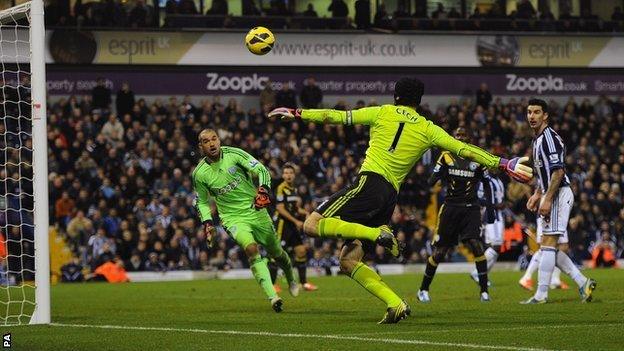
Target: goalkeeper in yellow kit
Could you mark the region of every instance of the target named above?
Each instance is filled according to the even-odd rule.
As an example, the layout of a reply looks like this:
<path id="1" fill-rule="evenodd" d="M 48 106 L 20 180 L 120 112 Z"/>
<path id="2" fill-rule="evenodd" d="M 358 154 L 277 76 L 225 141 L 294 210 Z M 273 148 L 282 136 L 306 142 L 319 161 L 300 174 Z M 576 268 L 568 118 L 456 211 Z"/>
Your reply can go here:
<path id="1" fill-rule="evenodd" d="M 268 117 L 279 117 L 287 120 L 295 118 L 313 122 L 350 125 L 361 124 L 370 125 L 370 139 L 365 158 L 356 182 L 333 195 L 305 220 L 304 229 L 306 234 L 313 237 L 346 239 L 346 243 L 342 249 L 340 260 L 341 270 L 386 304 L 387 310 L 380 324 L 396 323 L 410 315 L 410 308 L 381 278 L 377 273 L 362 262 L 365 251 L 374 250 L 375 243 L 384 247 L 395 257 L 399 256 L 401 247 L 387 225 L 395 207 L 400 186 L 414 165 L 428 148 L 437 147 L 474 161 L 489 168 L 501 168 L 517 181 L 528 182 L 532 176 L 532 169 L 522 164 L 529 158 L 514 158 L 510 160 L 493 155 L 480 148 L 453 138 L 442 129 L 416 112 L 424 92 L 424 84 L 416 78 L 402 78 L 395 84 L 394 105 L 385 105 L 349 111 L 342 111 L 327 109 L 302 109 L 277 108 L 269 113 Z"/>

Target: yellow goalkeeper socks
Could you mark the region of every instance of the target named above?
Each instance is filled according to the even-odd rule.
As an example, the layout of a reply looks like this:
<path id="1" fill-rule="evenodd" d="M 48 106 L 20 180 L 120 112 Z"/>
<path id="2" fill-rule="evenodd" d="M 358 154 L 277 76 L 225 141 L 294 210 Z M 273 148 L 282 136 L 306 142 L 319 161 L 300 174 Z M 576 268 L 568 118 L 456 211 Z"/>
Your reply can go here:
<path id="1" fill-rule="evenodd" d="M 269 299 L 277 296 L 277 294 L 271 280 L 270 273 L 268 268 L 267 261 L 259 255 L 255 257 L 250 259 L 250 268 L 256 280 L 260 285 L 263 290 Z"/>
<path id="2" fill-rule="evenodd" d="M 384 283 L 379 275 L 373 270 L 362 262 L 359 262 L 356 266 L 351 274 L 351 278 L 358 282 L 363 287 L 372 294 L 382 300 L 389 307 L 396 307 L 402 302 L 401 298 L 397 295 Z"/>
<path id="3" fill-rule="evenodd" d="M 372 241 L 374 242 L 380 234 L 380 229 L 366 226 L 356 223 L 347 222 L 338 218 L 324 218 L 319 221 L 318 230 L 320 237 L 328 238 L 351 239 L 362 239 Z"/>

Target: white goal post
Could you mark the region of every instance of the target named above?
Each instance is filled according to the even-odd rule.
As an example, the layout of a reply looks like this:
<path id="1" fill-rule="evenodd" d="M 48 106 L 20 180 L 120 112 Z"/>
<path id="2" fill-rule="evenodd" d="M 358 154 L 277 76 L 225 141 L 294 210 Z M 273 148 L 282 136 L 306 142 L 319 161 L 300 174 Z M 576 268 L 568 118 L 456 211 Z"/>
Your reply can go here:
<path id="1" fill-rule="evenodd" d="M 11 8 L 0 11 L 0 64 L 2 68 L 0 84 L 0 233 L 3 237 L 3 252 L 0 263 L 0 325 L 31 324 L 45 324 L 51 322 L 50 297 L 49 228 L 47 146 L 44 7 L 43 0 L 33 0 Z"/>

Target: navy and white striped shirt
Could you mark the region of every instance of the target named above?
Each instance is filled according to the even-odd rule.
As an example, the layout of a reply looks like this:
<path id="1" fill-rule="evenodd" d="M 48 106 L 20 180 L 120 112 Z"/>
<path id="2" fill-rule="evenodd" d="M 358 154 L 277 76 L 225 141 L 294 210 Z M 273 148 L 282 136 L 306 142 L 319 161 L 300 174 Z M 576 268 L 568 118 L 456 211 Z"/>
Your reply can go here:
<path id="1" fill-rule="evenodd" d="M 560 169 L 564 169 L 564 177 L 560 183 L 560 187 L 570 185 L 570 181 L 565 171 L 564 163 L 566 150 L 562 138 L 550 127 L 546 127 L 542 132 L 533 142 L 533 156 L 534 168 L 538 176 L 539 185 L 543 193 L 547 191 L 553 171 Z"/>
<path id="2" fill-rule="evenodd" d="M 494 223 L 495 221 L 499 221 L 503 219 L 502 210 L 496 209 L 496 205 L 503 203 L 505 195 L 505 188 L 503 182 L 496 176 L 488 173 L 484 177 L 482 184 L 479 191 L 479 196 L 483 201 L 486 208 L 485 218 L 484 219 L 485 223 Z"/>

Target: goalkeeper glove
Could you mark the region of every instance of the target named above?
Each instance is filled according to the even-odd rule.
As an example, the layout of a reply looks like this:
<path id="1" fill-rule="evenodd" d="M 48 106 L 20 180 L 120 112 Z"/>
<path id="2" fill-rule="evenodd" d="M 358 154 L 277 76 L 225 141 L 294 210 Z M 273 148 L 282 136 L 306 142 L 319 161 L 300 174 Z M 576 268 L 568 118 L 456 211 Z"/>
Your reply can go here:
<path id="1" fill-rule="evenodd" d="M 300 109 L 295 109 L 283 107 L 273 109 L 271 112 L 268 113 L 268 117 L 272 118 L 274 117 L 278 117 L 282 119 L 283 120 L 291 120 L 297 118 L 301 118 L 301 114 L 302 110 Z"/>
<path id="2" fill-rule="evenodd" d="M 214 246 L 216 234 L 216 229 L 213 224 L 212 220 L 207 220 L 203 222 L 203 228 L 208 248 L 212 248 Z"/>
<path id="3" fill-rule="evenodd" d="M 516 157 L 509 159 L 501 158 L 499 164 L 499 168 L 507 173 L 510 177 L 516 181 L 523 183 L 527 183 L 531 180 L 533 176 L 533 172 L 532 168 L 523 164 L 529 161 L 529 157 L 523 156 L 525 157 Z"/>
<path id="4" fill-rule="evenodd" d="M 263 186 L 259 186 L 261 187 L 258 187 L 257 193 L 255 197 L 254 206 L 256 210 L 259 210 L 267 207 L 271 204 L 271 200 L 270 198 L 268 189 Z"/>

